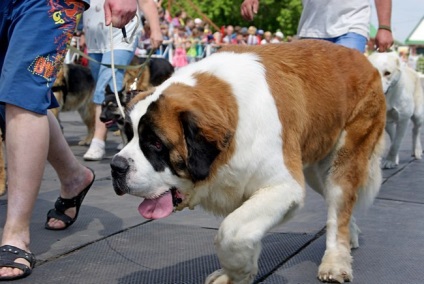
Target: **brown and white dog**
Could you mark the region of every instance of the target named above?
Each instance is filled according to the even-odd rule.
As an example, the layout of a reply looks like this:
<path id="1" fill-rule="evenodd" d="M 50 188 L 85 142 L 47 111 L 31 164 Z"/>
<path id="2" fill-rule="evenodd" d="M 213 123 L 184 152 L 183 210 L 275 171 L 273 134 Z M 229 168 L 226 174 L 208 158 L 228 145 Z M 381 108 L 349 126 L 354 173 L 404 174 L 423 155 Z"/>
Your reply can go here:
<path id="1" fill-rule="evenodd" d="M 215 214 L 226 216 L 214 240 L 222 269 L 214 272 L 206 279 L 206 283 L 251 283 L 257 273 L 262 238 L 273 227 L 285 221 L 303 204 L 306 182 L 324 197 L 328 205 L 327 246 L 318 273 L 319 280 L 343 282 L 352 280 L 350 247 L 357 247 L 359 230 L 351 213 L 358 204 L 370 204 L 378 192 L 382 181 L 380 165 L 381 154 L 384 149 L 385 100 L 378 71 L 359 52 L 324 41 L 302 40 L 291 43 L 256 46 L 227 46 L 214 55 L 180 69 L 152 93 L 141 94 L 133 99 L 127 111 L 125 130 L 129 142 L 113 159 L 111 163 L 114 190 L 119 196 L 126 193 L 144 198 L 138 210 L 146 218 L 160 218 L 168 216 L 175 209 L 192 208 L 198 205 Z"/>

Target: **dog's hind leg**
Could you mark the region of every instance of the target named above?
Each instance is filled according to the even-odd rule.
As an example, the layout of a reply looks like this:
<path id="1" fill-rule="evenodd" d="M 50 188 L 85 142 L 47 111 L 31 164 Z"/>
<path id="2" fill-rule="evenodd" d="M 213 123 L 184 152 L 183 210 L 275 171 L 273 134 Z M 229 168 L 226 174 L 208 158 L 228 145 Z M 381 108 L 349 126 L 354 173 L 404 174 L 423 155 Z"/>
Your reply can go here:
<path id="1" fill-rule="evenodd" d="M 389 134 L 391 133 L 387 130 L 390 125 L 386 126 L 386 130 L 391 138 L 391 145 L 386 157 L 382 165 L 384 169 L 389 169 L 397 167 L 399 163 L 399 151 L 401 144 L 402 141 L 405 135 L 409 122 L 409 118 L 403 118 L 397 122 L 396 129 L 394 134 Z M 393 138 L 391 137 L 394 136 Z"/>
<path id="2" fill-rule="evenodd" d="M 351 120 L 345 129 L 345 133 L 341 137 L 338 145 L 335 150 L 330 169 L 325 181 L 324 195 L 328 208 L 326 244 L 326 249 L 318 271 L 318 277 L 321 281 L 342 282 L 353 280 L 352 269 L 352 258 L 350 253 L 351 247 L 358 246 L 358 236 L 359 230 L 352 216 L 359 195 L 361 201 L 371 202 L 377 194 L 381 184 L 381 170 L 379 164 L 383 138 L 384 118 L 383 112 L 375 109 L 371 109 L 364 111 L 358 111 L 359 115 Z M 374 111 L 374 117 L 369 113 Z"/>
<path id="3" fill-rule="evenodd" d="M 82 107 L 77 110 L 80 115 L 82 120 L 86 126 L 87 128 L 87 136 L 78 143 L 78 145 L 82 146 L 86 146 L 90 145 L 91 141 L 93 138 L 95 129 L 96 111 L 96 105 L 92 102 L 90 102 L 86 105 L 80 106 Z"/>
<path id="4" fill-rule="evenodd" d="M 325 198 L 325 180 L 327 180 L 330 169 L 330 165 L 331 161 L 330 157 L 328 157 L 318 165 L 307 167 L 304 171 L 305 178 L 309 186 L 315 191 L 321 195 Z M 350 244 L 353 249 L 359 247 L 359 235 L 361 231 L 357 225 L 356 226 L 355 218 L 352 216 L 350 220 L 349 229 L 350 227 Z"/>
<path id="5" fill-rule="evenodd" d="M 417 77 L 416 75 L 414 94 L 413 94 L 415 106 L 414 104 L 414 112 L 411 118 L 413 123 L 412 136 L 412 151 L 413 151 L 412 155 L 417 159 L 421 159 L 423 153 L 421 143 L 421 128 L 424 123 L 424 90 L 421 85 L 421 81 L 418 75 Z"/>
<path id="6" fill-rule="evenodd" d="M 421 138 L 421 134 L 420 136 L 421 129 L 423 122 L 423 118 L 414 116 L 411 119 L 413 123 L 412 134 L 412 152 L 413 150 L 412 156 L 416 159 L 421 159 L 422 157 L 423 149 L 422 151 Z"/>

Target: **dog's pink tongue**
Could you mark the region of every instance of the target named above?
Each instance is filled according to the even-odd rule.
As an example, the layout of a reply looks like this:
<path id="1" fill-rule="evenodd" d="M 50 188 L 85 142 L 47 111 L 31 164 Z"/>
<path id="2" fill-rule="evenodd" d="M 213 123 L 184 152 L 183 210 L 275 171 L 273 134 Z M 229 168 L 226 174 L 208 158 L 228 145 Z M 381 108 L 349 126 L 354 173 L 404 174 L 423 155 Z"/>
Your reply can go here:
<path id="1" fill-rule="evenodd" d="M 172 197 L 171 192 L 168 192 L 155 199 L 146 199 L 140 204 L 138 208 L 139 212 L 144 218 L 149 219 L 158 219 L 163 218 L 168 216 L 172 213 L 173 209 Z"/>

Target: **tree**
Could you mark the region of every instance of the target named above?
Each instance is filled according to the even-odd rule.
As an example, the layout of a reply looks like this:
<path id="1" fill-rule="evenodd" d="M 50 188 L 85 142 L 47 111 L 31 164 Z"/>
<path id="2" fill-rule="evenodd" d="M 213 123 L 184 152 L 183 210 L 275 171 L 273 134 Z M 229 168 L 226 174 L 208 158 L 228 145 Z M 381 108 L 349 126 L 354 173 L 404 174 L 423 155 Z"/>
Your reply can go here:
<path id="1" fill-rule="evenodd" d="M 174 15 L 179 10 L 185 10 L 190 18 L 203 18 L 196 10 L 199 10 L 215 23 L 218 27 L 229 25 L 247 27 L 251 25 L 255 26 L 260 29 L 267 30 L 274 32 L 279 29 L 286 35 L 295 35 L 297 31 L 297 27 L 300 17 L 302 9 L 301 0 L 264 0 L 260 1 L 260 8 L 253 22 L 248 22 L 243 19 L 240 14 L 240 7 L 243 0 L 237 0 L 233 1 L 227 0 L 177 0 L 173 1 L 167 0 L 163 0 L 163 7 L 166 8 L 171 4 L 171 14 Z M 197 9 L 192 6 L 196 5 Z"/>

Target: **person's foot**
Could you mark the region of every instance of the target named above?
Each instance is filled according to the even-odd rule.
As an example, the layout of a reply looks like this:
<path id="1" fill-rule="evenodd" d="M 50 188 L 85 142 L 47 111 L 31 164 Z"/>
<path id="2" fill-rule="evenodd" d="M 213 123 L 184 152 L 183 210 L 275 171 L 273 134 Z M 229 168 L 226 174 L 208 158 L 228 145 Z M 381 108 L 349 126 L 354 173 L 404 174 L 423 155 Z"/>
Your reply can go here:
<path id="1" fill-rule="evenodd" d="M 21 278 L 26 276 L 30 274 L 33 267 L 35 263 L 35 259 L 34 255 L 30 252 L 28 247 L 22 244 L 13 243 L 13 247 L 3 244 L 0 248 L 0 259 L 2 263 L 7 262 L 6 259 L 10 259 L 16 266 L 16 267 L 12 267 L 0 266 L 0 281 L 5 280 L 12 280 Z M 19 250 L 24 250 L 18 254 L 22 254 L 25 257 L 20 257 L 21 255 L 19 255 L 16 259 L 12 260 L 15 256 L 16 257 L 14 248 L 16 247 Z M 14 252 L 2 251 L 5 250 L 9 250 L 8 247 L 13 249 Z M 22 268 L 17 268 L 20 266 Z"/>
<path id="2" fill-rule="evenodd" d="M 105 149 L 100 147 L 90 147 L 88 151 L 83 155 L 84 160 L 89 161 L 99 161 L 103 159 L 105 155 Z"/>
<path id="3" fill-rule="evenodd" d="M 105 155 L 105 142 L 99 139 L 95 138 L 93 138 L 93 139 L 88 150 L 87 151 L 83 156 L 84 160 L 89 161 L 99 161 L 103 159 Z"/>
<path id="4" fill-rule="evenodd" d="M 64 198 L 68 199 L 72 198 L 76 196 L 80 193 L 92 182 L 94 178 L 94 174 L 90 169 L 86 168 L 86 172 L 84 180 L 78 188 L 78 191 L 70 192 L 66 192 L 62 191 L 61 193 L 61 197 Z M 59 230 L 65 228 L 67 225 L 61 220 L 54 218 L 52 218 L 48 220 L 47 225 L 53 229 Z M 77 211 L 75 206 L 65 210 L 64 213 L 72 219 L 74 219 L 76 215 Z"/>

